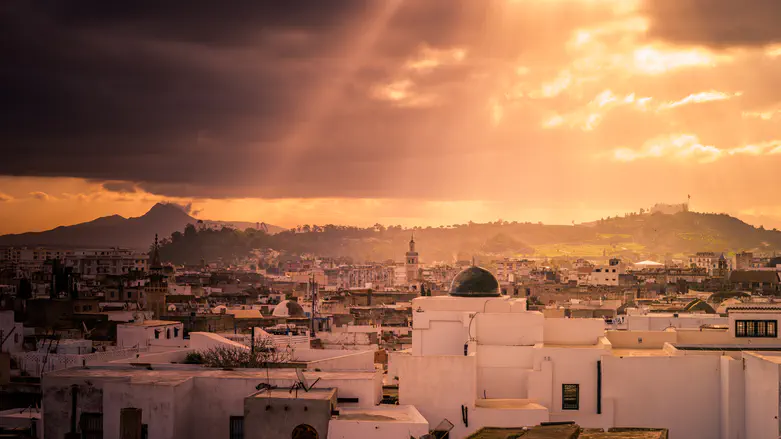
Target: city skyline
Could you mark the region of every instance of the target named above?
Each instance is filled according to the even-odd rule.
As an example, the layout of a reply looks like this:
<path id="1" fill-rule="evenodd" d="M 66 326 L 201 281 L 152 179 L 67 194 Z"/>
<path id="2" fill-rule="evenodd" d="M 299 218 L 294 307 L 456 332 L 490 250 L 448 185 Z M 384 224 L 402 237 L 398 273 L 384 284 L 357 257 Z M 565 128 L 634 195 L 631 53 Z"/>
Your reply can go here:
<path id="1" fill-rule="evenodd" d="M 680 203 L 690 194 L 694 211 L 729 213 L 757 226 L 781 227 L 781 209 L 772 194 L 781 153 L 781 97 L 773 86 L 781 60 L 778 1 L 756 0 L 749 9 L 729 0 L 646 1 L 624 0 L 370 2 L 351 0 L 314 8 L 304 1 L 270 5 L 247 2 L 217 13 L 205 3 L 193 2 L 180 21 L 178 8 L 143 3 L 110 7 L 97 4 L 70 8 L 11 1 L 0 12 L 4 40 L 13 44 L 0 78 L 4 90 L 0 171 L 0 234 L 42 230 L 113 214 L 138 217 L 156 202 L 170 201 L 188 206 L 201 218 L 265 222 L 286 227 L 309 223 L 433 225 L 503 220 L 569 224 L 618 215 L 660 202 Z"/>

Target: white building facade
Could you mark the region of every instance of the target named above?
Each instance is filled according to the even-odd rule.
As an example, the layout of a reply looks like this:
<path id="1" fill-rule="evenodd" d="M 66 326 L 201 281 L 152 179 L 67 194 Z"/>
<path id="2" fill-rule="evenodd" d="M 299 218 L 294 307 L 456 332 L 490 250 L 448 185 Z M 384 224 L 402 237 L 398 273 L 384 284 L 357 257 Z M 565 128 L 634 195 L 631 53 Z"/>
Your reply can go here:
<path id="1" fill-rule="evenodd" d="M 414 405 L 433 427 L 446 419 L 455 425 L 449 437 L 463 438 L 484 426 L 511 427 L 550 421 L 574 421 L 583 427 L 604 428 L 635 426 L 670 428 L 670 437 L 698 439 L 729 438 L 776 438 L 778 434 L 781 345 L 778 338 L 778 321 L 781 317 L 781 309 L 732 310 L 728 328 L 708 332 L 698 328 L 658 331 L 605 331 L 603 319 L 544 318 L 540 312 L 526 310 L 526 301 L 499 295 L 497 282 L 487 271 L 474 267 L 456 277 L 449 296 L 425 297 L 414 299 L 412 350 L 391 355 L 389 369 L 399 376 L 399 404 Z M 762 345 L 762 352 L 750 352 Z"/>

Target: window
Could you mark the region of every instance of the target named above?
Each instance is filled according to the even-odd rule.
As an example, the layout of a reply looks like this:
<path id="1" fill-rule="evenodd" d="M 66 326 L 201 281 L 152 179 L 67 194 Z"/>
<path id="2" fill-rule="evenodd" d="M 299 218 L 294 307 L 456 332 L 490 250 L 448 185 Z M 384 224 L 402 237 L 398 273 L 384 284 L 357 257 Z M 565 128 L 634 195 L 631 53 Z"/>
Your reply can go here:
<path id="1" fill-rule="evenodd" d="M 735 337 L 740 338 L 747 338 L 751 337 L 762 338 L 777 338 L 777 320 L 736 320 L 735 333 Z"/>
<path id="2" fill-rule="evenodd" d="M 579 384 L 562 384 L 562 410 L 579 410 Z"/>
<path id="3" fill-rule="evenodd" d="M 300 424 L 293 429 L 291 437 L 294 439 L 319 439 L 319 434 L 311 425 L 307 424 Z"/>
<path id="4" fill-rule="evenodd" d="M 244 439 L 244 416 L 230 416 L 229 439 Z"/>
<path id="5" fill-rule="evenodd" d="M 170 339 L 170 328 L 168 329 L 166 329 L 166 338 L 169 339 Z"/>
<path id="6" fill-rule="evenodd" d="M 160 331 L 161 332 L 159 329 L 155 329 L 154 332 L 154 337 L 155 339 L 159 339 L 160 335 Z"/>
<path id="7" fill-rule="evenodd" d="M 81 437 L 87 439 L 103 439 L 103 421 L 101 413 L 81 413 L 79 426 L 82 433 Z"/>
<path id="8" fill-rule="evenodd" d="M 179 333 L 179 329 L 178 327 L 174 327 L 174 338 L 177 338 Z"/>
<path id="9" fill-rule="evenodd" d="M 111 297 L 114 298 L 115 296 L 115 291 L 111 291 Z"/>

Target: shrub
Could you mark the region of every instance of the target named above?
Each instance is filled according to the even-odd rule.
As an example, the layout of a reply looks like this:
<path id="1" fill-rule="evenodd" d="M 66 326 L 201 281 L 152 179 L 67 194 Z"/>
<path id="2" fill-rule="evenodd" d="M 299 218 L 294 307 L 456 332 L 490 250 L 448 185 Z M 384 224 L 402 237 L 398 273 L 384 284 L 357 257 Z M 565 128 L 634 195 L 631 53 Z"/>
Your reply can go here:
<path id="1" fill-rule="evenodd" d="M 246 348 L 235 346 L 215 346 L 200 353 L 203 359 L 203 364 L 209 367 L 220 368 L 261 368 L 273 363 L 286 363 L 291 361 L 293 352 L 291 349 L 278 349 L 270 338 L 261 338 L 255 340 L 255 347 L 254 352 Z"/>

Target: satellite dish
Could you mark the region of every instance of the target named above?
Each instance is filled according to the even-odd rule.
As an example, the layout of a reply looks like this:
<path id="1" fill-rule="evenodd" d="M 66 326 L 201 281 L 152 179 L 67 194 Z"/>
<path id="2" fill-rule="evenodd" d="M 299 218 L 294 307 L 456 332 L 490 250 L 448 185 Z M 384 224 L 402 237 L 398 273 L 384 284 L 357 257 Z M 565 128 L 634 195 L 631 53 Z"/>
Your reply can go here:
<path id="1" fill-rule="evenodd" d="M 310 388 L 309 387 L 308 382 L 303 373 L 303 369 L 296 369 L 296 374 L 299 381 L 303 386 L 306 389 Z"/>
<path id="2" fill-rule="evenodd" d="M 82 321 L 83 330 L 84 336 L 85 338 L 89 338 L 94 330 L 95 328 L 91 329 L 93 330 L 88 329 L 84 321 Z"/>
<path id="3" fill-rule="evenodd" d="M 443 419 L 437 426 L 436 428 L 429 433 L 433 438 L 438 439 L 448 437 L 449 432 L 454 428 L 454 424 L 447 419 Z"/>
<path id="4" fill-rule="evenodd" d="M 290 392 L 297 391 L 298 389 L 302 389 L 307 392 L 311 390 L 314 386 L 320 379 L 319 377 L 309 386 L 308 381 L 304 375 L 302 369 L 296 369 L 296 374 L 298 381 L 291 387 Z"/>

